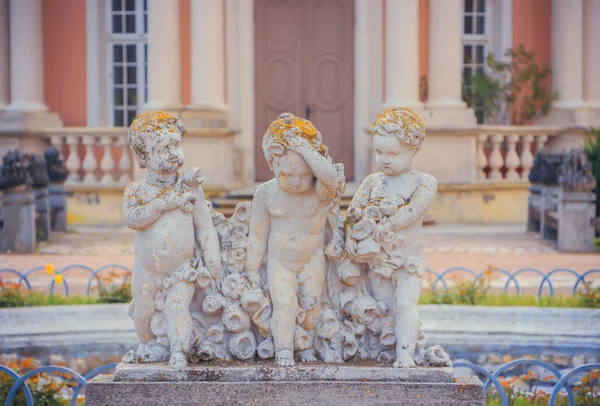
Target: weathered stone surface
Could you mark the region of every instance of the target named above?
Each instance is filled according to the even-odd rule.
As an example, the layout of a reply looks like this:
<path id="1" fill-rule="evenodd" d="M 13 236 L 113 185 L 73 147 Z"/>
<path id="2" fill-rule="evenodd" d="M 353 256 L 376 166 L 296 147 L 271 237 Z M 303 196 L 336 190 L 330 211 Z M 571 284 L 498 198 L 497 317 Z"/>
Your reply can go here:
<path id="1" fill-rule="evenodd" d="M 86 388 L 86 404 L 91 406 L 146 405 L 185 405 L 189 404 L 232 405 L 341 405 L 345 406 L 362 405 L 450 405 L 484 405 L 483 386 L 477 377 L 460 378 L 451 383 L 362 382 L 333 381 L 275 382 L 115 382 L 112 375 L 100 375 L 88 382 Z"/>
<path id="2" fill-rule="evenodd" d="M 168 367 L 167 363 L 139 364 L 130 364 L 122 363 L 117 366 L 114 375 L 114 380 L 134 382 L 146 381 L 150 382 L 161 381 L 209 381 L 232 382 L 299 381 L 346 381 L 369 382 L 425 382 L 452 383 L 455 379 L 454 370 L 450 367 L 428 368 L 422 367 L 401 369 L 382 366 L 328 365 L 319 363 L 303 364 L 293 368 L 276 367 L 271 363 L 256 363 L 251 365 L 209 366 L 198 365 L 188 367 L 182 370 L 176 370 Z"/>

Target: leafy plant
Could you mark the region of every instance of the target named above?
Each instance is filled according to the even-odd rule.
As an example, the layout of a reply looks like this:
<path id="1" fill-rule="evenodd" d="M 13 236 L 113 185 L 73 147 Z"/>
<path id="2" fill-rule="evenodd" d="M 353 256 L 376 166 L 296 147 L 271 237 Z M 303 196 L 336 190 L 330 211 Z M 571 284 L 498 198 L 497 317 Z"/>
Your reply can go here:
<path id="1" fill-rule="evenodd" d="M 51 406 L 60 406 L 70 404 L 73 392 L 73 388 L 78 384 L 67 374 L 63 374 L 50 375 L 45 373 L 40 373 L 29 378 L 26 382 L 32 393 L 33 399 L 35 405 Z M 33 358 L 26 358 L 13 363 L 10 363 L 6 366 L 21 375 L 33 370 L 37 367 Z M 15 380 L 6 374 L 0 372 L 0 399 L 3 403 L 15 382 Z M 20 389 L 13 399 L 13 405 L 26 405 L 24 392 Z M 77 398 L 77 404 L 83 404 L 83 397 Z M 57 378 L 58 375 L 62 378 Z"/>
<path id="2" fill-rule="evenodd" d="M 526 50 L 521 43 L 516 49 L 509 49 L 505 52 L 506 62 L 497 59 L 493 53 L 488 54 L 486 61 L 486 69 L 476 75 L 464 75 L 463 80 L 463 99 L 469 106 L 481 111 L 480 122 L 485 121 L 491 117 L 499 115 L 503 124 L 524 125 L 537 116 L 547 114 L 553 102 L 557 98 L 557 94 L 548 90 L 551 71 L 547 65 L 536 61 L 534 52 Z"/>

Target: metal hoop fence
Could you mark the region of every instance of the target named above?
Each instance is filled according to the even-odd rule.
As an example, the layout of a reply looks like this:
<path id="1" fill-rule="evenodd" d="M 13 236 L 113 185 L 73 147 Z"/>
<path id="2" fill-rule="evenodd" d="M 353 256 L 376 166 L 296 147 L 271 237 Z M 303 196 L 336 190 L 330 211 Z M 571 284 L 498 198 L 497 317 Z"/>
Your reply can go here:
<path id="1" fill-rule="evenodd" d="M 554 296 L 556 288 L 556 282 L 551 279 L 566 275 L 571 276 L 574 280 L 571 290 L 571 294 L 576 294 L 579 289 L 584 289 L 587 283 L 600 282 L 600 268 L 586 271 L 582 273 L 569 268 L 557 268 L 547 273 L 535 268 L 523 268 L 513 272 L 500 268 L 495 268 L 479 273 L 464 267 L 452 267 L 440 272 L 427 268 L 425 273 L 432 278 L 431 289 L 435 290 L 441 288 L 445 290 L 449 289 L 454 281 L 450 281 L 450 276 L 459 274 L 464 277 L 471 278 L 473 285 L 477 284 L 481 279 L 494 277 L 499 275 L 507 280 L 501 290 L 505 293 L 510 293 L 511 288 L 515 290 L 516 295 L 520 295 L 523 289 L 518 277 L 524 278 L 525 273 L 539 277 L 540 281 L 537 287 L 537 296 L 543 296 L 546 291 L 548 296 Z M 92 292 L 92 287 L 95 280 L 101 289 L 103 285 L 101 273 L 116 269 L 123 271 L 123 282 L 131 276 L 131 270 L 125 266 L 117 264 L 107 264 L 95 270 L 85 265 L 79 264 L 72 264 L 52 273 L 50 282 L 50 294 L 53 294 L 57 283 L 63 284 L 66 297 L 70 292 L 67 277 L 67 272 L 78 269 L 89 272 L 89 278 L 87 282 L 86 293 L 88 297 Z M 16 269 L 0 268 L 0 280 L 4 273 L 18 278 L 16 283 L 25 287 L 28 291 L 32 291 L 31 279 L 38 276 L 47 269 L 43 266 L 37 266 L 22 273 Z M 590 279 L 593 274 L 599 276 L 594 280 Z"/>
<path id="2" fill-rule="evenodd" d="M 582 365 L 563 374 L 552 365 L 538 360 L 526 359 L 518 359 L 502 365 L 491 373 L 477 365 L 465 362 L 454 363 L 454 367 L 461 367 L 468 368 L 487 378 L 484 384 L 485 397 L 489 396 L 489 387 L 493 385 L 503 406 L 509 406 L 509 401 L 500 378 L 505 373 L 516 367 L 524 365 L 535 365 L 552 372 L 558 380 L 550 393 L 549 405 L 554 406 L 562 391 L 565 393 L 570 406 L 575 406 L 575 399 L 572 388 L 568 385 L 568 381 L 587 371 L 600 370 L 600 363 Z M 117 363 L 110 363 L 99 367 L 82 376 L 76 372 L 68 368 L 60 366 L 45 366 L 32 370 L 21 376 L 16 372 L 4 366 L 0 366 L 0 372 L 15 380 L 4 401 L 4 406 L 11 406 L 14 398 L 21 389 L 24 393 L 27 406 L 34 405 L 31 389 L 27 385 L 27 380 L 40 373 L 61 373 L 63 378 L 78 383 L 73 392 L 70 404 L 75 405 L 79 394 L 89 380 L 98 375 L 116 367 Z"/>

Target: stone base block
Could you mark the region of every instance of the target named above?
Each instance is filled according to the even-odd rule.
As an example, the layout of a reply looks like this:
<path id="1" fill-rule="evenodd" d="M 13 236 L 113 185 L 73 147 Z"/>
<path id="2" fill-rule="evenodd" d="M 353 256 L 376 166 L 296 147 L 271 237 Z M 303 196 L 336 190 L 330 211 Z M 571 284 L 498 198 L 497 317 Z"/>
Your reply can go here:
<path id="1" fill-rule="evenodd" d="M 344 365 L 340 366 L 324 365 L 302 365 L 292 368 L 279 368 L 266 363 L 249 366 L 194 366 L 181 371 L 171 370 L 164 365 L 128 365 L 120 364 L 113 375 L 99 375 L 86 384 L 86 404 L 91 406 L 110 405 L 181 405 L 192 404 L 215 405 L 341 405 L 346 406 L 371 404 L 384 405 L 484 405 L 483 386 L 477 377 L 454 378 L 453 368 L 419 368 L 399 370 L 389 367 Z"/>
<path id="2" fill-rule="evenodd" d="M 433 383 L 321 381 L 221 382 L 115 382 L 112 375 L 100 375 L 89 381 L 86 386 L 86 405 L 94 406 L 139 405 L 250 405 L 339 405 L 343 406 L 364 405 L 470 405 L 484 405 L 483 386 L 477 377 L 458 378 L 454 383 Z"/>

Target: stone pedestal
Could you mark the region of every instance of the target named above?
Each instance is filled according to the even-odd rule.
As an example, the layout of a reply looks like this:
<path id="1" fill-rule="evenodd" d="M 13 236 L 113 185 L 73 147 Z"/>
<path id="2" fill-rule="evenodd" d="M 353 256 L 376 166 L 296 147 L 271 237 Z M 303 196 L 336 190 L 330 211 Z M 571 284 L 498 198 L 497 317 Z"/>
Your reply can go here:
<path id="1" fill-rule="evenodd" d="M 388 366 L 304 364 L 294 368 L 279 368 L 270 363 L 258 363 L 247 366 L 193 366 L 182 371 L 170 370 L 165 364 L 139 365 L 120 364 L 113 375 L 99 375 L 86 384 L 86 403 L 92 406 L 107 405 L 153 405 L 178 404 L 241 405 L 252 404 L 265 405 L 363 405 L 367 404 L 412 405 L 484 405 L 484 397 L 482 384 L 477 377 L 455 378 L 453 368 L 429 368 L 395 369 Z"/>
<path id="2" fill-rule="evenodd" d="M 48 193 L 48 187 L 40 188 L 33 189 L 35 200 L 35 215 L 36 237 L 38 241 L 45 241 L 49 239 L 51 227 L 50 222 L 49 204 Z"/>
<path id="3" fill-rule="evenodd" d="M 48 188 L 49 216 L 50 220 L 51 230 L 58 231 L 67 231 L 67 192 L 65 186 L 62 184 L 50 184 Z"/>
<path id="4" fill-rule="evenodd" d="M 558 240 L 557 242 L 558 250 L 562 252 L 594 252 L 595 229 L 592 222 L 595 217 L 596 211 L 595 201 L 596 197 L 594 193 L 590 192 L 564 191 L 563 189 L 559 195 L 558 212 Z"/>
<path id="5" fill-rule="evenodd" d="M 34 251 L 36 245 L 35 226 L 35 211 L 34 194 L 32 190 L 21 187 L 11 190 L 7 190 L 3 192 L 1 214 L 2 226 L 0 236 L 0 252 L 25 253 L 30 253 Z"/>

